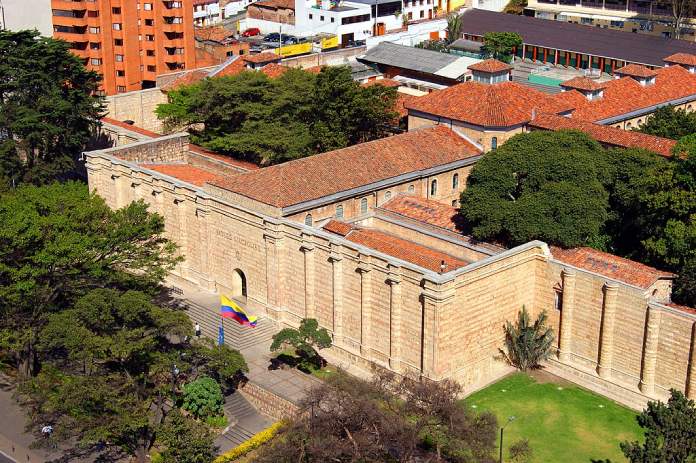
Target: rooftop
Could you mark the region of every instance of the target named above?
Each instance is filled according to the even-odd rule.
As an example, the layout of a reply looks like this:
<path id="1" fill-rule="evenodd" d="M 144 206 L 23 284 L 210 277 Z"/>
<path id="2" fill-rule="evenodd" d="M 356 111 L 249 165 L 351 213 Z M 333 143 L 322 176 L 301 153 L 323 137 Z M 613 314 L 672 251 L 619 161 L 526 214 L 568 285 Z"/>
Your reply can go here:
<path id="1" fill-rule="evenodd" d="M 495 59 L 487 59 L 468 66 L 469 70 L 487 73 L 498 73 L 511 70 L 514 67 Z"/>
<path id="2" fill-rule="evenodd" d="M 241 58 L 246 62 L 253 63 L 257 64 L 275 62 L 279 62 L 282 58 L 280 56 L 274 53 L 270 52 L 263 52 L 257 54 L 249 55 L 245 55 Z"/>
<path id="3" fill-rule="evenodd" d="M 551 113 L 563 113 L 572 109 L 573 105 L 569 102 L 555 99 L 550 95 L 514 82 L 506 82 L 495 84 L 486 84 L 470 81 L 452 86 L 427 95 L 407 104 L 408 109 L 486 127 L 507 127 L 526 123 L 531 120 L 535 111 Z"/>
<path id="4" fill-rule="evenodd" d="M 206 183 L 214 180 L 218 180 L 222 178 L 221 176 L 210 171 L 192 166 L 188 164 L 140 164 L 140 166 L 178 179 L 180 180 L 197 186 L 201 186 Z"/>
<path id="5" fill-rule="evenodd" d="M 390 66 L 417 71 L 429 74 L 434 74 L 449 65 L 459 60 L 459 57 L 451 54 L 439 52 L 387 42 L 382 42 L 369 50 L 358 60 L 366 62 Z"/>
<path id="6" fill-rule="evenodd" d="M 462 17 L 462 33 L 481 36 L 488 32 L 515 32 L 521 35 L 526 44 L 588 54 L 655 66 L 662 66 L 664 56 L 677 53 L 696 54 L 696 43 L 684 40 L 662 38 L 646 34 L 639 34 L 576 24 L 530 17 L 521 15 L 513 15 L 477 9 L 466 10 Z"/>
<path id="7" fill-rule="evenodd" d="M 606 82 L 599 82 L 593 79 L 586 77 L 576 77 L 560 83 L 560 86 L 567 89 L 574 89 L 582 91 L 597 91 L 602 89 L 606 87 Z"/>
<path id="8" fill-rule="evenodd" d="M 282 208 L 344 192 L 378 182 L 456 162 L 478 157 L 481 153 L 478 148 L 450 129 L 441 126 L 408 132 L 393 136 L 264 168 L 237 176 L 232 180 L 213 182 L 217 186 L 266 204 Z"/>
<path id="9" fill-rule="evenodd" d="M 669 272 L 665 272 L 646 265 L 587 247 L 564 249 L 553 246 L 551 250 L 553 257 L 559 261 L 577 268 L 593 272 L 615 280 L 621 281 L 642 288 L 647 289 L 660 279 L 673 279 L 675 275 Z"/>
<path id="10" fill-rule="evenodd" d="M 257 7 L 262 7 L 274 9 L 288 9 L 295 10 L 295 4 L 294 0 L 261 0 L 252 4 Z"/>
<path id="11" fill-rule="evenodd" d="M 636 77 L 647 78 L 656 76 L 657 72 L 645 66 L 636 64 L 629 64 L 615 70 L 615 74 Z"/>
<path id="12" fill-rule="evenodd" d="M 676 53 L 664 58 L 664 62 L 668 63 L 681 64 L 689 66 L 696 66 L 696 54 L 680 53 Z"/>
<path id="13" fill-rule="evenodd" d="M 323 228 L 327 231 L 343 236 L 349 241 L 365 246 L 391 256 L 411 263 L 440 274 L 443 270 L 441 266 L 444 261 L 445 266 L 444 271 L 448 272 L 465 266 L 471 263 L 447 254 L 384 232 L 348 224 L 331 219 Z"/>
<path id="14" fill-rule="evenodd" d="M 195 38 L 199 40 L 207 41 L 220 42 L 220 43 L 233 36 L 234 36 L 234 32 L 227 29 L 221 26 L 216 25 L 212 26 L 200 27 L 195 27 L 194 30 Z"/>
<path id="15" fill-rule="evenodd" d="M 665 157 L 672 157 L 671 151 L 677 142 L 673 140 L 632 131 L 628 131 L 577 119 L 550 114 L 539 114 L 536 118 L 529 123 L 530 127 L 534 127 L 546 130 L 579 130 L 584 132 L 602 144 L 626 148 L 639 148 L 649 150 Z"/>

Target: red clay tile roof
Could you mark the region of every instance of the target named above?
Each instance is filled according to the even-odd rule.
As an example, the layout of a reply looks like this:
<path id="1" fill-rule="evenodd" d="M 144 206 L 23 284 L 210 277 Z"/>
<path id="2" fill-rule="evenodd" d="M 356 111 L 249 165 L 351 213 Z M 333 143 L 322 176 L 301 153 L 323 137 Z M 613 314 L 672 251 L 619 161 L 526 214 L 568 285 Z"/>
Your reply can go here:
<path id="1" fill-rule="evenodd" d="M 657 72 L 648 68 L 648 67 L 636 64 L 629 64 L 620 68 L 619 68 L 614 71 L 616 74 L 630 76 L 647 78 L 657 75 Z"/>
<path id="2" fill-rule="evenodd" d="M 438 126 L 409 132 L 268 167 L 240 175 L 228 181 L 213 182 L 220 187 L 275 207 L 285 207 L 363 186 L 379 181 L 481 155 L 479 149 L 453 131 L 443 126 Z"/>
<path id="3" fill-rule="evenodd" d="M 311 67 L 305 68 L 302 70 L 315 74 L 319 74 L 322 70 L 325 67 L 323 66 L 313 66 Z"/>
<path id="4" fill-rule="evenodd" d="M 560 262 L 582 269 L 586 270 L 635 286 L 647 289 L 659 279 L 671 279 L 675 277 L 674 273 L 665 272 L 643 264 L 627 259 L 586 247 L 570 249 L 564 249 L 553 246 L 551 250 L 553 257 Z"/>
<path id="5" fill-rule="evenodd" d="M 677 99 L 696 95 L 696 76 L 680 66 L 670 66 L 658 70 L 654 84 L 643 86 L 630 77 L 626 77 L 606 82 L 602 97 L 591 101 L 578 92 L 573 90 L 556 94 L 552 97 L 575 107 L 571 117 L 591 121 L 599 121 L 668 102 Z"/>
<path id="6" fill-rule="evenodd" d="M 570 89 L 576 89 L 582 91 L 595 91 L 600 90 L 606 87 L 606 83 L 597 81 L 586 77 L 576 77 L 569 80 L 562 82 L 559 86 Z"/>
<path id="7" fill-rule="evenodd" d="M 507 64 L 495 59 L 487 59 L 468 66 L 468 70 L 487 73 L 498 73 L 506 71 L 513 69 L 511 65 Z"/>
<path id="8" fill-rule="evenodd" d="M 191 85 L 200 81 L 207 77 L 210 72 L 209 70 L 196 69 L 186 73 L 180 76 L 166 84 L 161 87 L 161 91 L 167 92 L 178 89 L 180 87 L 184 86 Z"/>
<path id="9" fill-rule="evenodd" d="M 418 99 L 422 97 L 420 96 L 414 95 L 401 92 L 397 92 L 397 97 L 395 105 L 395 108 L 398 113 L 400 118 L 407 117 L 408 113 L 407 105 L 414 103 Z"/>
<path id="10" fill-rule="evenodd" d="M 371 80 L 362 84 L 360 84 L 364 87 L 368 87 L 374 85 L 382 85 L 388 87 L 398 87 L 402 85 L 401 83 L 395 80 L 388 78 L 382 78 L 384 79 L 379 79 Z"/>
<path id="11" fill-rule="evenodd" d="M 258 170 L 259 166 L 251 162 L 240 160 L 235 159 L 229 156 L 223 155 L 218 154 L 212 151 L 206 149 L 197 145 L 189 144 L 189 151 L 223 162 L 247 171 L 254 170 Z"/>
<path id="12" fill-rule="evenodd" d="M 107 117 L 102 117 L 100 120 L 106 123 L 117 126 L 142 135 L 154 138 L 157 138 L 161 136 L 161 134 L 141 128 L 137 126 L 133 125 L 114 119 Z"/>
<path id="13" fill-rule="evenodd" d="M 266 75 L 270 78 L 275 78 L 279 77 L 289 70 L 290 68 L 286 66 L 276 63 L 270 63 L 262 68 L 260 71 Z"/>
<path id="14" fill-rule="evenodd" d="M 350 241 L 367 247 L 438 273 L 442 271 L 441 265 L 444 260 L 445 266 L 444 272 L 448 272 L 466 266 L 469 262 L 454 257 L 450 255 L 395 236 L 387 233 L 371 229 L 367 229 L 331 220 L 323 227 L 327 231 L 341 235 Z"/>
<path id="15" fill-rule="evenodd" d="M 664 62 L 670 63 L 681 64 L 691 66 L 696 66 L 696 55 L 692 54 L 684 53 L 676 53 L 664 58 Z"/>
<path id="16" fill-rule="evenodd" d="M 532 119 L 532 112 L 561 113 L 569 110 L 573 107 L 569 102 L 557 99 L 550 95 L 514 82 L 506 82 L 495 84 L 485 84 L 469 81 L 431 93 L 407 104 L 405 108 L 485 127 L 507 127 L 525 123 Z"/>
<path id="17" fill-rule="evenodd" d="M 194 32 L 195 38 L 201 40 L 207 40 L 217 42 L 222 42 L 226 39 L 230 37 L 234 36 L 234 32 L 227 29 L 221 26 L 209 26 L 205 27 L 195 27 Z"/>
<path id="18" fill-rule="evenodd" d="M 176 178 L 180 180 L 197 186 L 201 186 L 204 184 L 212 181 L 221 179 L 222 177 L 212 172 L 185 164 L 140 164 L 141 167 L 159 172 L 166 175 Z"/>
<path id="19" fill-rule="evenodd" d="M 264 52 L 256 54 L 243 55 L 242 58 L 245 62 L 257 64 L 260 64 L 274 62 L 280 62 L 281 58 L 280 56 L 274 53 L 270 52 Z"/>
<path id="20" fill-rule="evenodd" d="M 218 77 L 233 76 L 237 75 L 247 69 L 243 60 L 244 59 L 236 59 L 220 70 L 213 77 Z"/>
<path id="21" fill-rule="evenodd" d="M 673 303 L 668 303 L 667 306 L 678 310 L 681 311 L 692 314 L 696 314 L 696 308 L 688 307 L 690 306 L 681 305 Z"/>
<path id="22" fill-rule="evenodd" d="M 529 123 L 530 127 L 556 131 L 573 129 L 583 131 L 601 143 L 612 146 L 628 148 L 641 148 L 649 150 L 666 157 L 672 157 L 671 151 L 677 142 L 673 140 L 632 131 L 627 131 L 609 126 L 605 126 L 586 121 L 562 116 L 547 114 L 539 114 L 536 118 Z"/>

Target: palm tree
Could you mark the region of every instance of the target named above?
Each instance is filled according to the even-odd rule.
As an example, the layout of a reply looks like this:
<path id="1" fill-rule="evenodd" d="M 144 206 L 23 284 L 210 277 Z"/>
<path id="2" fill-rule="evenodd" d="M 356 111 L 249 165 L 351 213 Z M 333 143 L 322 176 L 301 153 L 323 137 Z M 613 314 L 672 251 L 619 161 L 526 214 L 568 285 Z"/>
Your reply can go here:
<path id="1" fill-rule="evenodd" d="M 540 368 L 540 363 L 549 358 L 554 337 L 552 329 L 546 326 L 547 314 L 543 310 L 531 325 L 529 314 L 524 306 L 518 314 L 517 323 L 513 325 L 509 320 L 504 328 L 506 351 L 500 349 L 503 358 L 506 362 L 522 371 Z"/>
<path id="2" fill-rule="evenodd" d="M 461 15 L 456 12 L 452 12 L 447 17 L 447 26 L 446 28 L 447 36 L 446 40 L 448 45 L 450 44 L 459 38 L 461 34 L 462 22 Z"/>

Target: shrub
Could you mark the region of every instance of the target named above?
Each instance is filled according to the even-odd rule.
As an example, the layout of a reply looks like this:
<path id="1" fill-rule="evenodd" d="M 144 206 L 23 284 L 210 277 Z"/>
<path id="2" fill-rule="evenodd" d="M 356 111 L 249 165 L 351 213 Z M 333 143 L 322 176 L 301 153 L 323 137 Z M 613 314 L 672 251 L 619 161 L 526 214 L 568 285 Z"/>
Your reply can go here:
<path id="1" fill-rule="evenodd" d="M 510 461 L 514 463 L 527 463 L 531 461 L 533 454 L 533 452 L 528 440 L 526 439 L 521 439 L 512 444 L 509 448 Z"/>
<path id="2" fill-rule="evenodd" d="M 256 434 L 249 439 L 238 446 L 224 453 L 215 459 L 213 463 L 229 463 L 252 451 L 270 440 L 275 436 L 283 425 L 283 422 L 277 422 L 264 430 Z"/>
<path id="3" fill-rule="evenodd" d="M 229 423 L 227 419 L 223 414 L 218 416 L 209 416 L 205 419 L 205 423 L 212 428 L 216 428 L 221 429 L 226 427 Z"/>
<path id="4" fill-rule="evenodd" d="M 321 368 L 322 364 L 322 360 L 316 350 L 331 347 L 331 338 L 325 328 L 320 328 L 316 319 L 303 319 L 298 329 L 286 328 L 282 330 L 273 336 L 273 341 L 270 347 L 271 352 L 277 352 L 290 347 L 294 348 L 297 353 L 300 357 L 300 368 L 309 371 L 313 366 L 317 369 Z"/>
<path id="5" fill-rule="evenodd" d="M 515 325 L 508 321 L 505 327 L 505 342 L 507 351 L 500 350 L 503 357 L 509 364 L 523 371 L 539 368 L 539 363 L 549 357 L 554 336 L 552 330 L 546 326 L 547 315 L 544 310 L 531 325 L 529 314 L 524 305 L 518 315 L 518 319 Z"/>
<path id="6" fill-rule="evenodd" d="M 220 386 L 214 379 L 205 376 L 185 385 L 183 391 L 183 403 L 182 407 L 193 414 L 197 418 L 205 418 L 211 416 L 221 415 L 223 410 L 223 404 L 224 400 Z"/>

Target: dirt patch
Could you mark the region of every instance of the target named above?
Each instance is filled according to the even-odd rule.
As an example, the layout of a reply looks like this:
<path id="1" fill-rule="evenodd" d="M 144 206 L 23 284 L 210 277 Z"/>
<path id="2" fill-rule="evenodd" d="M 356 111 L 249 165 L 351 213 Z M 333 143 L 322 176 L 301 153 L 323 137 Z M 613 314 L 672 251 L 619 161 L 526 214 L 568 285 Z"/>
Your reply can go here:
<path id="1" fill-rule="evenodd" d="M 566 386 L 573 385 L 573 383 L 567 380 L 553 374 L 543 369 L 533 370 L 529 372 L 529 376 L 533 378 L 537 382 L 542 384 L 546 383 L 550 383 L 557 384 L 562 386 Z"/>

